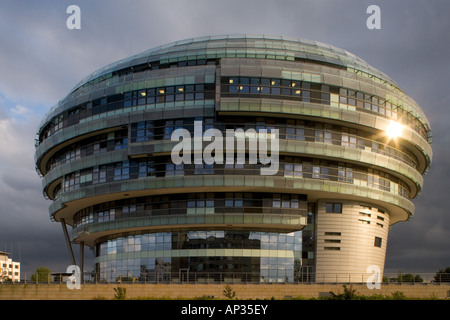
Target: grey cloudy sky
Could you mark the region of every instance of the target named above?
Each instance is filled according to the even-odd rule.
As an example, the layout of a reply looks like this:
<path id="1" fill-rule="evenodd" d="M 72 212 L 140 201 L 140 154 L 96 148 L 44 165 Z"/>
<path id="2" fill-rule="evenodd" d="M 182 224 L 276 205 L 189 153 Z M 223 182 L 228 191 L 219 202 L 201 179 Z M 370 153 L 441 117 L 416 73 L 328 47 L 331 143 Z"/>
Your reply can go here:
<path id="1" fill-rule="evenodd" d="M 22 272 L 33 272 L 37 266 L 47 266 L 53 271 L 64 271 L 70 262 L 60 224 L 51 222 L 48 215 L 49 201 L 43 199 L 40 180 L 34 168 L 34 139 L 40 120 L 48 110 L 85 76 L 107 64 L 162 44 L 193 37 L 221 34 L 260 34 L 283 35 L 320 41 L 350 51 L 390 76 L 423 108 L 432 124 L 434 157 L 431 170 L 425 177 L 424 191 L 416 201 L 416 212 L 413 220 L 395 225 L 390 230 L 385 271 L 433 272 L 450 265 L 450 216 L 448 210 L 450 183 L 450 170 L 448 163 L 450 152 L 450 113 L 447 109 L 450 105 L 449 83 L 450 65 L 450 2 L 443 0 L 426 1 L 298 0 L 294 1 L 236 0 L 143 1 L 107 0 L 100 1 L 70 0 L 12 1 L 0 0 L 0 250 L 12 251 L 14 259 L 22 261 Z M 381 7 L 381 30 L 368 30 L 366 9 L 371 3 Z M 68 30 L 66 7 L 76 3 L 81 9 L 81 30 Z M 88 261 L 92 253 L 87 251 Z"/>

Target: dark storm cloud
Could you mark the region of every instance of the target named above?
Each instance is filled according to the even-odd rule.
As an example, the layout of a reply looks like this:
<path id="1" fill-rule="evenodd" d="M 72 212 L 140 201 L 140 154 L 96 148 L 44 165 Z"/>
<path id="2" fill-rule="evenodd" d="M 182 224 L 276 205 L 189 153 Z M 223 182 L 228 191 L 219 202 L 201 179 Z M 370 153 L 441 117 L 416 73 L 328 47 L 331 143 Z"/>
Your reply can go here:
<path id="1" fill-rule="evenodd" d="M 450 238 L 450 220 L 446 212 L 446 201 L 450 188 L 450 169 L 448 165 L 450 157 L 450 131 L 448 127 L 450 116 L 448 109 L 450 98 L 448 88 L 450 69 L 449 57 L 450 53 L 450 22 L 446 17 L 449 7 L 442 2 L 434 2 L 434 6 L 423 2 L 409 5 L 401 1 L 386 5 L 387 10 L 383 10 L 383 28 L 390 32 L 377 42 L 376 49 L 379 55 L 371 53 L 371 46 L 366 46 L 359 54 L 388 74 L 415 100 L 420 104 L 431 123 L 433 135 L 433 162 L 430 170 L 425 177 L 424 188 L 419 198 L 414 201 L 416 208 L 414 217 L 408 222 L 394 225 L 390 233 L 386 261 L 386 268 L 391 271 L 403 270 L 432 271 L 450 265 L 450 251 L 445 247 Z"/>
<path id="2" fill-rule="evenodd" d="M 425 177 L 424 191 L 416 201 L 416 214 L 411 221 L 394 225 L 389 235 L 386 270 L 404 270 L 432 272 L 450 265 L 450 253 L 445 246 L 449 239 L 450 221 L 446 211 L 450 177 L 448 166 L 450 138 L 449 90 L 450 56 L 449 20 L 450 4 L 446 1 L 335 1 L 263 1 L 259 0 L 191 1 L 119 1 L 4 1 L 0 0 L 0 156 L 0 251 L 4 241 L 8 246 L 12 240 L 16 253 L 19 240 L 23 270 L 32 272 L 37 266 L 46 265 L 56 271 L 63 271 L 70 262 L 60 225 L 49 220 L 48 213 L 49 202 L 43 199 L 40 180 L 34 169 L 33 157 L 35 132 L 44 112 L 67 94 L 77 82 L 90 73 L 110 63 L 159 45 L 182 39 L 208 35 L 236 33 L 283 35 L 320 41 L 350 51 L 387 74 L 421 105 L 432 124 L 434 157 L 431 170 Z M 75 3 L 81 7 L 81 30 L 68 30 L 65 25 L 67 17 L 66 7 Z M 368 30 L 366 26 L 366 7 L 377 3 L 381 9 L 381 30 Z M 19 120 L 11 109 L 30 111 Z"/>

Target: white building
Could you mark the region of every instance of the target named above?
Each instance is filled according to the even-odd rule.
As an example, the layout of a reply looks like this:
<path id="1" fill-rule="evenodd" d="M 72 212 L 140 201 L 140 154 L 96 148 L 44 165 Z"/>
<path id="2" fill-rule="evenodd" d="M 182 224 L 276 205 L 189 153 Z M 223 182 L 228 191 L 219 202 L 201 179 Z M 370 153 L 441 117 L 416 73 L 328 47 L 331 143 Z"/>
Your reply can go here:
<path id="1" fill-rule="evenodd" d="M 20 282 L 20 262 L 15 262 L 7 256 L 11 253 L 0 251 L 0 283 L 3 282 L 8 281 L 8 279 L 12 280 L 12 282 Z"/>

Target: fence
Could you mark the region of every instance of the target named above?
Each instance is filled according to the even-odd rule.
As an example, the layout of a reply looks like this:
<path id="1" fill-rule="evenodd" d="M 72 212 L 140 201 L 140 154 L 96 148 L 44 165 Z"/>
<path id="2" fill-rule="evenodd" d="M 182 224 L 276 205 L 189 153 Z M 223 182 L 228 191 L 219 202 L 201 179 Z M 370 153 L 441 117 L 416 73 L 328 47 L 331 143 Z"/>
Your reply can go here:
<path id="1" fill-rule="evenodd" d="M 317 274 L 310 272 L 292 276 L 266 278 L 259 275 L 259 273 L 229 272 L 194 272 L 182 269 L 177 272 L 165 272 L 151 271 L 143 273 L 138 277 L 112 274 L 107 277 L 101 277 L 98 273 L 92 272 L 88 272 L 78 275 L 80 283 L 85 284 L 109 283 L 138 284 L 197 284 L 225 284 L 229 283 L 238 284 L 336 284 L 357 283 L 364 284 L 375 281 L 373 274 L 364 273 L 360 274 L 347 274 L 339 273 Z M 382 284 L 450 284 L 450 273 L 404 273 L 384 273 L 383 278 L 378 280 Z M 22 273 L 20 283 L 52 284 L 66 284 L 69 278 L 75 275 L 65 273 L 39 274 L 37 277 L 35 273 Z M 13 283 L 10 279 L 3 279 L 0 283 L 0 285 L 5 285 Z"/>

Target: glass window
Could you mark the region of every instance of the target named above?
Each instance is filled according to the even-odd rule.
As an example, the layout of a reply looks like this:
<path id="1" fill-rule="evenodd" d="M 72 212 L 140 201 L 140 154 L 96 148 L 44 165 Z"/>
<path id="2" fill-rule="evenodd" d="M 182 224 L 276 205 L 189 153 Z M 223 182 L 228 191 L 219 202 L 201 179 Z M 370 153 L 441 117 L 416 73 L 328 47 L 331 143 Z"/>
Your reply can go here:
<path id="1" fill-rule="evenodd" d="M 313 166 L 312 169 L 312 178 L 320 178 L 320 174 L 321 170 L 319 166 Z"/>
<path id="2" fill-rule="evenodd" d="M 287 127 L 286 130 L 286 139 L 294 139 L 296 138 L 295 131 L 295 127 Z"/>
<path id="3" fill-rule="evenodd" d="M 178 164 L 170 163 L 166 163 L 166 171 L 165 175 L 168 176 L 184 175 L 184 163 Z"/>
<path id="4" fill-rule="evenodd" d="M 202 164 L 195 164 L 194 167 L 194 174 L 214 174 L 214 165 L 212 164 L 200 163 Z"/>
<path id="5" fill-rule="evenodd" d="M 280 194 L 274 194 L 273 197 L 272 207 L 276 208 L 280 208 L 281 206 L 281 199 Z"/>
<path id="6" fill-rule="evenodd" d="M 262 85 L 269 86 L 271 83 L 270 79 L 266 78 L 261 78 L 260 83 Z"/>
<path id="7" fill-rule="evenodd" d="M 273 86 L 280 86 L 281 82 L 281 80 L 279 79 L 271 79 L 270 84 Z"/>
<path id="8" fill-rule="evenodd" d="M 229 85 L 233 84 L 235 85 L 239 83 L 239 78 L 235 77 L 232 77 L 228 78 L 228 84 L 231 84 Z"/>
<path id="9" fill-rule="evenodd" d="M 239 93 L 245 93 L 243 94 L 248 93 L 249 93 L 249 86 L 244 85 L 240 85 L 239 88 Z"/>
<path id="10" fill-rule="evenodd" d="M 291 81 L 290 86 L 293 88 L 300 88 L 300 81 Z"/>
<path id="11" fill-rule="evenodd" d="M 302 171 L 303 171 L 302 164 L 295 163 L 295 164 L 290 163 L 286 163 L 285 166 L 285 168 L 284 175 L 288 177 L 301 177 L 303 176 Z"/>
<path id="12" fill-rule="evenodd" d="M 261 94 L 270 94 L 270 87 L 266 86 L 262 86 L 261 88 L 260 86 L 260 90 Z"/>
<path id="13" fill-rule="evenodd" d="M 382 238 L 378 237 L 375 237 L 374 244 L 375 247 L 380 247 L 381 249 L 382 243 Z"/>
<path id="14" fill-rule="evenodd" d="M 310 102 L 310 98 L 311 96 L 310 91 L 306 90 L 302 90 L 302 101 L 306 102 Z"/>
<path id="15" fill-rule="evenodd" d="M 284 95 L 288 96 L 291 95 L 291 89 L 287 88 L 282 88 L 281 94 Z"/>
<path id="16" fill-rule="evenodd" d="M 326 213 L 342 213 L 342 203 L 326 203 Z"/>
<path id="17" fill-rule="evenodd" d="M 271 94 L 276 95 L 280 95 L 281 93 L 281 89 L 278 87 L 272 87 L 271 90 Z"/>
<path id="18" fill-rule="evenodd" d="M 240 84 L 248 84 L 250 83 L 250 79 L 246 77 L 241 77 L 240 80 Z"/>
<path id="19" fill-rule="evenodd" d="M 226 194 L 225 205 L 227 207 L 233 207 L 234 205 L 234 203 L 233 194 L 229 193 Z"/>
<path id="20" fill-rule="evenodd" d="M 252 77 L 254 78 L 250 78 L 250 83 L 253 84 L 259 85 L 261 81 L 261 79 L 256 77 Z"/>
<path id="21" fill-rule="evenodd" d="M 259 86 L 251 86 L 250 91 L 250 93 L 255 94 L 259 94 L 261 91 L 261 87 Z"/>
<path id="22" fill-rule="evenodd" d="M 320 174 L 321 179 L 329 179 L 329 168 L 327 167 L 321 167 L 321 171 L 320 169 L 321 174 L 321 176 Z"/>

